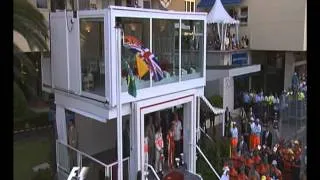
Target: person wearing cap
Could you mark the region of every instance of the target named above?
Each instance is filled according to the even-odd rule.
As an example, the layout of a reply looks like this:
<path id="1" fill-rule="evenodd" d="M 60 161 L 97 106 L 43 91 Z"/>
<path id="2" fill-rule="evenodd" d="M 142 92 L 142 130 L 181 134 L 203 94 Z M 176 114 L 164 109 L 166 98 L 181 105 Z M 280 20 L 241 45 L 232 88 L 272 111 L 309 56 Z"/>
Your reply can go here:
<path id="1" fill-rule="evenodd" d="M 238 128 L 236 126 L 236 122 L 232 122 L 231 125 L 230 134 L 231 132 L 231 144 L 232 150 L 237 148 L 238 140 Z"/>
<path id="2" fill-rule="evenodd" d="M 270 174 L 271 178 L 276 179 L 282 180 L 282 175 L 281 171 L 277 168 L 277 162 L 278 161 L 274 160 L 273 159 L 272 164 L 270 171 Z"/>
<path id="3" fill-rule="evenodd" d="M 257 171 L 255 166 L 253 165 L 250 169 L 248 174 L 248 178 L 251 179 L 260 180 L 260 175 Z"/>
<path id="4" fill-rule="evenodd" d="M 264 158 L 263 162 L 258 165 L 257 169 L 260 174 L 263 175 L 267 176 L 269 173 L 269 168 L 270 168 L 268 163 L 268 159 L 267 156 L 264 156 Z"/>
<path id="5" fill-rule="evenodd" d="M 229 172 L 230 170 L 228 166 L 224 166 L 226 167 L 223 167 L 223 174 L 220 179 L 221 180 L 229 180 Z"/>
<path id="6" fill-rule="evenodd" d="M 261 127 L 261 125 L 259 123 L 259 119 L 256 119 L 255 123 L 251 124 L 251 130 L 252 138 L 252 142 L 251 149 L 255 149 L 260 143 Z"/>
<path id="7" fill-rule="evenodd" d="M 238 176 L 238 180 L 248 180 L 248 178 L 246 174 L 245 173 L 245 167 L 243 166 L 241 166 L 239 175 Z"/>
<path id="8" fill-rule="evenodd" d="M 261 160 L 261 157 L 259 155 L 259 148 L 261 148 L 259 144 L 257 147 L 258 148 L 254 150 L 253 153 L 253 160 L 255 165 L 256 165 L 260 164 Z"/>
<path id="9" fill-rule="evenodd" d="M 254 162 L 251 156 L 250 154 L 249 156 L 249 152 L 246 156 L 245 165 L 248 170 L 250 170 L 254 164 Z"/>
<path id="10" fill-rule="evenodd" d="M 238 174 L 238 173 L 234 166 L 231 166 L 230 171 L 230 180 L 237 180 Z"/>

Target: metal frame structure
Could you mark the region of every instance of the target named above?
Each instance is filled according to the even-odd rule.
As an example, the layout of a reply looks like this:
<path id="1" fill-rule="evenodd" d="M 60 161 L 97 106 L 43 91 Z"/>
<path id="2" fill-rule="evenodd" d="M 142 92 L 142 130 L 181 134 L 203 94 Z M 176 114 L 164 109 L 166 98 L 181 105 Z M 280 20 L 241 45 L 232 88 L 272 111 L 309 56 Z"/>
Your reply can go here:
<path id="1" fill-rule="evenodd" d="M 203 97 L 206 80 L 206 13 L 192 13 L 165 11 L 123 7 L 110 6 L 109 8 L 101 10 L 81 10 L 76 12 L 78 18 L 74 19 L 72 12 L 57 12 L 50 14 L 50 26 L 52 34 L 52 66 L 52 85 L 55 94 L 57 130 L 58 132 L 58 142 L 67 146 L 67 131 L 65 111 L 67 109 L 93 119 L 104 123 L 113 118 L 117 118 L 117 153 L 118 179 L 123 180 L 122 123 L 122 117 L 130 113 L 130 154 L 129 177 L 135 179 L 138 171 L 144 171 L 145 166 L 143 152 L 144 124 L 144 115 L 153 112 L 179 105 L 183 105 L 184 111 L 183 151 L 188 172 L 196 173 L 196 153 L 197 131 L 200 127 L 199 118 L 199 97 Z M 150 20 L 150 49 L 152 52 L 152 19 L 174 19 L 179 21 L 180 26 L 179 30 L 180 34 L 179 41 L 179 82 L 156 86 L 152 86 L 152 81 L 150 81 L 150 87 L 137 90 L 138 96 L 134 98 L 126 92 L 121 91 L 121 29 L 116 28 L 116 17 L 144 18 Z M 82 91 L 82 84 L 80 34 L 80 20 L 83 18 L 102 18 L 104 23 L 104 59 L 105 67 L 104 71 L 105 75 L 105 97 Z M 182 20 L 198 20 L 203 21 L 203 59 L 201 77 L 194 79 L 186 80 L 182 79 L 181 64 L 182 57 L 181 52 L 181 30 Z M 64 152 L 64 156 L 68 157 L 68 151 Z M 73 29 L 68 29 L 71 22 Z M 62 47 L 58 46 L 63 43 L 67 43 Z M 63 24 L 62 28 L 59 24 Z M 106 169 L 106 177 L 108 174 Z"/>

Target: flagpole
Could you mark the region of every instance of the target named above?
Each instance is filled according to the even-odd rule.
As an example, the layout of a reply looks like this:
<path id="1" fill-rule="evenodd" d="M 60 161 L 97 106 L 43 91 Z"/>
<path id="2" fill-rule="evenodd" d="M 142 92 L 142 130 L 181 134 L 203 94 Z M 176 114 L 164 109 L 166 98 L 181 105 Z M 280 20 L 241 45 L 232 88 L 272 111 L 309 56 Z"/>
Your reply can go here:
<path id="1" fill-rule="evenodd" d="M 121 95 L 121 34 L 122 32 L 121 27 L 116 27 L 116 53 L 117 51 L 116 58 L 117 56 L 116 61 L 118 65 L 117 77 L 117 145 L 118 165 L 118 180 L 123 180 L 123 160 L 122 162 L 123 157 L 123 153 L 122 130 L 122 114 Z"/>

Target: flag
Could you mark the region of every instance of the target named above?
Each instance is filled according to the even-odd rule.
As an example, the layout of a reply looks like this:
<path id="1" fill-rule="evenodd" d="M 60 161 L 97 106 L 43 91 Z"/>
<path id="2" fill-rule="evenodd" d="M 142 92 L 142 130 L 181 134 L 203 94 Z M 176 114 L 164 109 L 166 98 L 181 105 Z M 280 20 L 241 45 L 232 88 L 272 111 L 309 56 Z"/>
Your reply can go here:
<path id="1" fill-rule="evenodd" d="M 138 52 L 136 55 L 136 62 L 138 74 L 139 78 L 141 78 L 147 73 L 149 69 L 148 66 Z"/>
<path id="2" fill-rule="evenodd" d="M 132 69 L 130 67 L 128 63 L 127 62 L 128 72 L 127 80 L 128 88 L 128 93 L 133 96 L 136 97 L 137 93 L 136 88 L 135 79 L 133 75 Z"/>
<path id="3" fill-rule="evenodd" d="M 155 81 L 159 81 L 164 77 L 163 72 L 159 65 L 159 63 L 156 57 L 153 53 L 151 53 L 149 49 L 145 48 L 143 48 L 141 54 L 144 58 L 144 59 L 148 65 L 149 66 L 150 74 L 154 79 Z"/>
<path id="4" fill-rule="evenodd" d="M 144 61 L 148 66 L 148 68 L 150 72 L 151 78 L 152 76 L 155 81 L 159 81 L 164 77 L 163 72 L 156 57 L 148 48 L 144 48 L 142 45 L 142 44 L 143 43 L 133 36 L 124 36 L 124 47 L 128 48 L 133 51 L 133 52 L 139 54 L 141 58 L 142 57 Z M 140 71 L 143 72 L 143 70 Z"/>

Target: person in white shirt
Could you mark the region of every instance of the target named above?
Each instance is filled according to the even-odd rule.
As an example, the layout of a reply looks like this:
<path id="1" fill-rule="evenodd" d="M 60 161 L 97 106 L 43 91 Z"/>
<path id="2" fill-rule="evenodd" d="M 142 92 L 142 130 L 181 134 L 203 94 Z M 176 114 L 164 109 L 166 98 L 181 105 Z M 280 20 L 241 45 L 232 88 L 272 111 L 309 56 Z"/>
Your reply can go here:
<path id="1" fill-rule="evenodd" d="M 179 156 L 181 152 L 181 145 L 182 141 L 181 143 L 182 135 L 181 137 L 182 126 L 181 121 L 180 121 L 177 113 L 174 113 L 174 122 L 173 120 L 174 126 L 174 133 L 175 149 L 175 157 L 179 157 Z"/>
<path id="2" fill-rule="evenodd" d="M 161 126 L 158 126 L 156 131 L 155 138 L 155 144 L 156 148 L 155 153 L 155 169 L 157 173 L 162 172 L 163 162 L 162 157 L 163 159 L 163 152 L 164 144 L 162 134 Z"/>
<path id="3" fill-rule="evenodd" d="M 229 180 L 229 167 L 224 167 L 223 170 L 224 171 L 222 176 L 221 176 L 220 180 Z"/>
<path id="4" fill-rule="evenodd" d="M 231 140 L 231 144 L 232 150 L 236 149 L 237 148 L 238 140 L 238 128 L 236 126 L 236 122 L 232 122 L 232 127 L 231 125 L 230 131 L 232 139 Z"/>
<path id="5" fill-rule="evenodd" d="M 259 145 L 260 145 L 261 128 L 261 125 L 259 123 L 259 119 L 256 119 L 255 123 L 252 123 L 251 126 L 252 141 L 253 142 L 249 143 L 253 145 L 250 145 L 250 149 L 254 149 Z"/>

